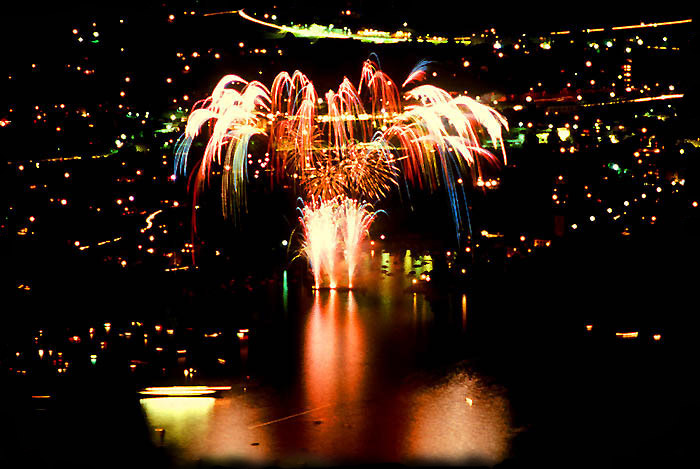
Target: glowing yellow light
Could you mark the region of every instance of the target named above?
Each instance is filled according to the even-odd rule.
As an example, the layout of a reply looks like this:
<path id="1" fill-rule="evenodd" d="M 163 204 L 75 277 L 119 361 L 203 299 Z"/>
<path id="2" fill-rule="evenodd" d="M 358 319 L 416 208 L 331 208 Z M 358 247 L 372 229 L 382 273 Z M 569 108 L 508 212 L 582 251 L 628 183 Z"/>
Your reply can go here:
<path id="1" fill-rule="evenodd" d="M 148 387 L 141 391 L 138 392 L 143 395 L 174 396 L 197 396 L 213 394 L 219 391 L 227 391 L 232 388 L 229 386 L 172 386 L 168 387 Z"/>
<path id="2" fill-rule="evenodd" d="M 637 338 L 638 336 L 638 332 L 634 331 L 636 332 L 616 332 L 616 336 L 623 338 Z"/>
<path id="3" fill-rule="evenodd" d="M 570 136 L 571 134 L 569 129 L 565 127 L 559 127 L 561 128 L 557 128 L 557 133 L 558 137 L 562 140 L 567 140 Z"/>

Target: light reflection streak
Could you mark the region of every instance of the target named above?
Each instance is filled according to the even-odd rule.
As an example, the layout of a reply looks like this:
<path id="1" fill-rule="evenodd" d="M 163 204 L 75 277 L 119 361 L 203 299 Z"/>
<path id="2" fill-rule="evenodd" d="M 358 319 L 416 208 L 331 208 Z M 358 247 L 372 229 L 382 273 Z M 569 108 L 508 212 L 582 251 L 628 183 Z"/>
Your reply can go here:
<path id="1" fill-rule="evenodd" d="M 325 405 L 321 406 L 294 414 L 280 418 L 258 424 L 252 425 L 247 428 L 253 429 L 273 424 L 308 414 L 326 407 L 330 406 L 330 403 Z"/>
<path id="2" fill-rule="evenodd" d="M 381 274 L 378 286 L 378 290 L 381 299 L 380 303 L 382 313 L 389 314 L 391 309 L 392 287 L 390 274 L 392 274 L 393 267 L 391 259 L 391 255 L 389 252 L 382 250 L 381 255 L 381 268 L 383 273 Z"/>
<path id="3" fill-rule="evenodd" d="M 345 312 L 345 322 L 344 326 L 346 331 L 345 342 L 344 357 L 346 377 L 345 394 L 347 400 L 354 401 L 360 398 L 362 394 L 363 386 L 365 382 L 364 369 L 362 364 L 365 360 L 366 351 L 366 339 L 360 318 L 358 318 L 358 308 L 354 293 L 349 290 L 347 300 L 347 308 Z"/>
<path id="4" fill-rule="evenodd" d="M 413 270 L 413 262 L 410 249 L 409 249 L 405 251 L 404 262 L 404 274 L 407 275 Z"/>
<path id="5" fill-rule="evenodd" d="M 285 315 L 288 311 L 288 281 L 287 270 L 284 270 L 283 274 L 282 287 L 282 294 L 283 308 Z"/>
<path id="6" fill-rule="evenodd" d="M 307 406 L 315 408 L 325 404 L 329 401 L 337 401 L 340 396 L 340 391 L 337 380 L 341 376 L 338 366 L 340 357 L 338 344 L 339 334 L 336 313 L 337 291 L 330 290 L 326 304 L 322 305 L 321 292 L 317 290 L 314 294 L 314 302 L 305 329 L 304 352 L 304 367 L 303 371 Z"/>
<path id="7" fill-rule="evenodd" d="M 462 330 L 464 331 L 466 330 L 467 314 L 467 298 L 466 294 L 463 294 L 461 298 L 462 316 Z"/>

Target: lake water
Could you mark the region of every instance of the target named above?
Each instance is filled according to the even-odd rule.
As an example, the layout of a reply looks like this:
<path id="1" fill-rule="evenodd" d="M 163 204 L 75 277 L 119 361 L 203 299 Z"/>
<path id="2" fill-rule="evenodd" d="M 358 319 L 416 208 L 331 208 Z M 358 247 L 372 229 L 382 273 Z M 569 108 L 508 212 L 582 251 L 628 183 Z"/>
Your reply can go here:
<path id="1" fill-rule="evenodd" d="M 573 460 L 589 468 L 603 460 L 620 465 L 651 461 L 663 466 L 680 461 L 693 450 L 692 432 L 680 430 L 697 408 L 692 381 L 691 349 L 695 332 L 686 309 L 664 307 L 663 296 L 647 305 L 628 296 L 608 297 L 606 290 L 587 287 L 588 274 L 575 278 L 552 262 L 490 276 L 484 270 L 463 290 L 415 293 L 409 289 L 426 271 L 439 276 L 429 253 L 376 247 L 362 258 L 355 290 L 311 290 L 300 266 L 267 279 L 254 278 L 229 285 L 220 271 L 205 275 L 167 277 L 171 290 L 137 277 L 108 302 L 97 303 L 82 316 L 31 317 L 31 331 L 9 328 L 1 360 L 7 383 L 3 387 L 1 455 L 16 455 L 23 466 L 142 467 L 297 466 L 385 463 L 492 466 L 504 460 L 567 468 Z M 146 386 L 223 385 L 231 389 L 203 397 L 147 397 L 137 392 Z"/>
<path id="2" fill-rule="evenodd" d="M 233 388 L 217 397 L 157 397 L 140 399 L 155 442 L 170 448 L 181 462 L 198 460 L 227 464 L 238 460 L 243 464 L 329 464 L 386 462 L 463 464 L 469 461 L 492 465 L 507 458 L 513 431 L 509 406 L 503 387 L 482 375 L 448 346 L 462 343 L 467 337 L 469 318 L 467 295 L 456 294 L 454 310 L 435 312 L 423 294 L 407 291 L 413 279 L 432 269 L 432 258 L 407 251 L 392 254 L 380 250 L 365 255 L 355 290 L 312 290 L 310 303 L 297 308 L 287 304 L 287 291 L 283 291 L 283 313 L 299 316 L 287 321 L 286 332 L 264 327 L 250 331 L 250 338 L 240 343 L 241 374 L 229 381 Z M 288 288 L 285 272 L 280 287 Z"/>

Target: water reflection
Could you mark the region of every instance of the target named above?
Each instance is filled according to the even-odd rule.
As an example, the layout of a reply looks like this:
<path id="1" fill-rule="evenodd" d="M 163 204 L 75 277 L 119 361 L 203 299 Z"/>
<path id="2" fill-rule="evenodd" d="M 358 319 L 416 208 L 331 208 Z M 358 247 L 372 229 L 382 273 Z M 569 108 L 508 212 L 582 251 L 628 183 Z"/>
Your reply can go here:
<path id="1" fill-rule="evenodd" d="M 503 460 L 508 454 L 511 431 L 508 404 L 501 391 L 496 388 L 484 385 L 474 373 L 460 372 L 450 376 L 441 383 L 417 390 L 412 397 L 410 408 L 406 410 L 411 416 L 408 434 L 406 440 L 405 453 L 408 460 L 439 462 L 449 464 L 458 464 L 466 462 L 477 462 L 489 465 Z"/>
<path id="2" fill-rule="evenodd" d="M 264 396 L 257 398 L 246 393 L 233 393 L 217 400 L 210 418 L 209 434 L 200 436 L 201 446 L 193 447 L 192 456 L 197 459 L 220 460 L 226 461 L 239 460 L 250 462 L 263 463 L 269 460 L 269 449 L 270 445 L 268 428 L 254 426 L 253 422 L 264 420 L 266 415 L 265 407 L 267 400 Z"/>
<path id="3" fill-rule="evenodd" d="M 166 427 L 166 442 L 178 447 L 190 458 L 211 460 L 230 459 L 276 464 L 328 464 L 362 462 L 398 462 L 435 461 L 457 463 L 475 459 L 493 465 L 506 457 L 511 437 L 508 403 L 500 389 L 484 382 L 476 371 L 453 368 L 447 372 L 431 368 L 431 344 L 464 339 L 467 322 L 467 296 L 455 297 L 453 311 L 434 312 L 423 295 L 406 291 L 413 278 L 431 267 L 431 259 L 414 255 L 409 251 L 394 255 L 383 251 L 380 256 L 365 255 L 360 264 L 359 289 L 355 291 L 319 290 L 305 294 L 312 295 L 311 305 L 306 309 L 285 303 L 291 315 L 298 314 L 301 319 L 298 340 L 290 341 L 287 362 L 297 369 L 286 378 L 267 382 L 251 368 L 235 380 L 247 382 L 246 375 L 250 372 L 252 385 L 247 388 L 233 386 L 234 391 L 224 393 L 213 403 L 187 411 L 142 401 L 150 422 Z M 267 352 L 246 341 L 241 343 L 242 359 Z M 187 420 L 195 422 L 184 435 L 179 435 Z M 260 337 L 266 330 L 255 330 Z"/>
<path id="4" fill-rule="evenodd" d="M 158 434 L 157 439 L 162 435 L 164 442 L 166 436 L 168 442 L 182 448 L 186 448 L 197 453 L 197 447 L 201 444 L 202 436 L 207 434 L 210 421 L 210 415 L 215 403 L 215 398 L 211 397 L 156 397 L 140 399 L 141 404 L 146 412 L 147 418 L 153 432 Z M 160 433 L 165 429 L 165 434 Z"/>
<path id="5" fill-rule="evenodd" d="M 330 402 L 336 402 L 340 400 L 353 401 L 361 396 L 361 387 L 365 380 L 364 368 L 368 351 L 363 329 L 357 316 L 357 303 L 353 292 L 317 292 L 314 296 L 314 302 L 308 317 L 305 329 L 303 372 L 303 383 L 307 405 L 315 408 Z M 338 300 L 342 294 L 343 302 Z"/>
<path id="6" fill-rule="evenodd" d="M 282 285 L 282 295 L 283 311 L 286 315 L 288 312 L 288 293 L 289 289 L 288 284 L 287 270 L 283 270 Z"/>
<path id="7" fill-rule="evenodd" d="M 462 324 L 462 330 L 466 332 L 467 314 L 467 298 L 466 294 L 462 294 L 461 299 Z"/>
<path id="8" fill-rule="evenodd" d="M 317 407 L 329 401 L 337 401 L 341 385 L 338 381 L 340 374 L 336 372 L 338 363 L 342 358 L 342 353 L 339 349 L 338 343 L 340 339 L 338 329 L 338 323 L 335 312 L 337 292 L 333 291 L 327 292 L 334 299 L 321 305 L 321 292 L 317 291 L 314 295 L 314 302 L 308 317 L 305 329 L 303 372 L 304 372 L 303 382 L 307 404 L 311 407 Z"/>

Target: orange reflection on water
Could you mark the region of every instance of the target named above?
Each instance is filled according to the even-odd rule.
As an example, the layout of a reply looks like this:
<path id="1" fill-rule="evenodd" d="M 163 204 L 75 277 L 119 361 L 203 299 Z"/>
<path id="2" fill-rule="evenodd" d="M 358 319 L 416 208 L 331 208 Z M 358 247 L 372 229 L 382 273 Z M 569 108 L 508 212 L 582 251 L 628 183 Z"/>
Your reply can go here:
<path id="1" fill-rule="evenodd" d="M 462 330 L 464 331 L 466 330 L 467 314 L 467 298 L 466 294 L 462 294 L 461 301 L 462 323 Z"/>
<path id="2" fill-rule="evenodd" d="M 345 388 L 346 398 L 353 401 L 361 397 L 364 386 L 365 375 L 363 365 L 367 347 L 366 340 L 363 329 L 360 324 L 357 305 L 353 291 L 348 291 L 347 307 L 345 318 L 346 337 L 344 355 L 346 357 L 350 357 L 349 362 L 353 365 L 346 368 L 346 384 Z"/>
<path id="3" fill-rule="evenodd" d="M 206 458 L 212 461 L 221 460 L 222 464 L 227 465 L 234 461 L 241 460 L 251 464 L 260 464 L 269 463 L 270 458 L 269 449 L 271 445 L 269 432 L 266 427 L 258 427 L 252 423 L 267 420 L 266 408 L 250 398 L 247 393 L 241 394 L 229 394 L 222 398 L 216 399 L 206 434 L 199 435 L 198 445 L 187 448 L 195 458 Z M 266 448 L 265 452 L 260 450 Z"/>
<path id="4" fill-rule="evenodd" d="M 365 365 L 367 349 L 366 337 L 361 320 L 358 316 L 358 309 L 355 295 L 352 291 L 342 292 L 332 290 L 327 292 L 315 292 L 314 301 L 305 327 L 302 372 L 302 382 L 303 400 L 307 408 L 316 409 L 331 406 L 323 412 L 314 412 L 312 418 L 322 420 L 326 426 L 335 423 L 334 408 L 357 402 L 362 399 L 367 378 Z M 328 431 L 321 427 L 313 427 L 306 436 L 306 447 L 324 457 L 351 454 L 362 437 L 355 432 Z"/>
<path id="5" fill-rule="evenodd" d="M 246 462 L 242 466 L 269 464 L 287 466 L 315 465 L 326 466 L 344 462 L 446 463 L 457 464 L 474 461 L 489 465 L 499 463 L 507 456 L 512 435 L 508 404 L 505 391 L 483 381 L 477 371 L 456 370 L 446 375 L 442 369 L 426 369 L 420 365 L 420 354 L 431 354 L 433 344 L 450 337 L 438 334 L 437 319 L 450 321 L 442 327 L 466 327 L 468 297 L 450 300 L 450 309 L 438 316 L 423 295 L 405 292 L 413 276 L 406 268 L 417 269 L 416 265 L 382 252 L 382 257 L 360 259 L 369 268 L 359 271 L 360 289 L 355 291 L 314 290 L 311 305 L 303 308 L 299 341 L 294 344 L 293 368 L 297 372 L 282 383 L 255 381 L 255 368 L 251 367 L 252 383 L 247 390 L 233 385 L 231 391 L 219 393 L 213 405 L 176 409 L 151 404 L 144 406 L 152 424 L 166 429 L 165 443 L 182 447 L 183 453 L 195 458 L 228 464 L 235 458 Z M 251 343 L 251 357 L 260 352 Z M 249 372 L 242 357 L 244 376 Z M 174 439 L 175 432 L 182 432 L 179 441 Z M 187 423 L 193 431 L 187 434 Z"/>
<path id="6" fill-rule="evenodd" d="M 337 401 L 338 393 L 336 380 L 337 374 L 336 370 L 338 357 L 337 343 L 337 324 L 335 320 L 335 310 L 333 300 L 323 308 L 321 302 L 321 292 L 317 290 L 314 293 L 314 302 L 307 321 L 307 326 L 305 330 L 303 371 L 306 401 L 309 407 L 317 407 L 329 401 Z M 334 300 L 337 296 L 337 291 L 331 291 L 327 294 Z"/>
<path id="7" fill-rule="evenodd" d="M 366 346 L 364 334 L 357 315 L 357 305 L 353 291 L 341 292 L 331 290 L 327 292 L 315 292 L 314 301 L 305 330 L 303 371 L 304 392 L 307 404 L 311 409 L 331 402 L 353 400 L 359 396 L 364 377 L 363 364 Z"/>
<path id="8" fill-rule="evenodd" d="M 493 465 L 507 458 L 512 434 L 508 402 L 499 390 L 484 385 L 476 378 L 464 372 L 457 372 L 436 385 L 419 390 L 413 395 L 407 412 L 411 415 L 410 426 L 404 444 L 403 458 L 407 463 L 425 461 L 432 463 Z"/>

